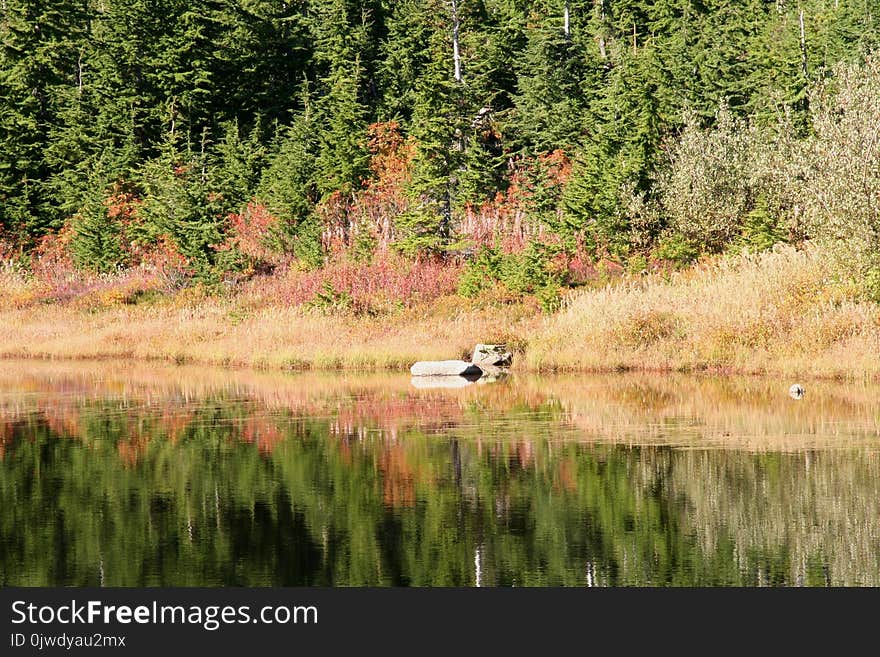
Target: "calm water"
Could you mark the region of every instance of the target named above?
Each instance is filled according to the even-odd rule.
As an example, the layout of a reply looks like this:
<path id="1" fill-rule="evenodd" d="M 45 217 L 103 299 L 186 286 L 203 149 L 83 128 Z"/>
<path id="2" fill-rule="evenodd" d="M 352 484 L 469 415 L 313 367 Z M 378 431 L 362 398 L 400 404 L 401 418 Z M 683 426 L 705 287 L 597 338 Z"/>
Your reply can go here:
<path id="1" fill-rule="evenodd" d="M 809 382 L 804 401 L 787 397 L 788 381 L 670 377 L 517 378 L 455 390 L 421 390 L 399 375 L 275 375 L 106 363 L 89 365 L 0 362 L 0 585 L 396 585 L 880 585 L 880 388 Z"/>

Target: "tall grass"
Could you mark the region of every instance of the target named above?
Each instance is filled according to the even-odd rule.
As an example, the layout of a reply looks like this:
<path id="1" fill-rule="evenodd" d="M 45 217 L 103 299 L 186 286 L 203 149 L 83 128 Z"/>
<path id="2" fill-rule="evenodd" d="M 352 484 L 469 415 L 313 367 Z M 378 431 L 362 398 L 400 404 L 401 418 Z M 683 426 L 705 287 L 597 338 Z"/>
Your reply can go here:
<path id="1" fill-rule="evenodd" d="M 622 284 L 589 291 L 570 298 L 564 311 L 549 319 L 530 341 L 526 364 L 535 369 L 588 370 L 650 369 L 687 371 L 712 369 L 754 373 L 819 374 L 830 376 L 876 376 L 880 371 L 873 347 L 880 338 L 877 305 L 860 299 L 854 285 L 838 281 L 836 269 L 826 252 L 815 248 L 797 250 L 792 247 L 780 247 L 771 252 L 718 259 L 672 275 L 632 279 Z"/>
<path id="2" fill-rule="evenodd" d="M 603 287 L 570 293 L 563 309 L 552 316 L 491 290 L 467 300 L 452 293 L 459 272 L 431 261 L 358 265 L 345 261 L 311 273 L 290 269 L 254 279 L 227 295 L 213 296 L 198 287 L 155 298 L 124 290 L 142 290 L 145 283 L 131 272 L 93 278 L 91 292 L 66 302 L 47 303 L 39 281 L 8 264 L 0 272 L 0 355 L 58 358 L 97 358 L 120 357 L 284 369 L 311 368 L 404 369 L 415 360 L 464 357 L 476 342 L 508 342 L 524 353 L 515 364 L 520 369 L 588 371 L 637 370 L 676 371 L 716 371 L 859 378 L 880 377 L 880 363 L 874 353 L 880 337 L 880 312 L 875 302 L 863 299 L 857 284 L 838 274 L 837 261 L 821 248 L 778 247 L 770 252 L 714 258 L 682 271 L 618 277 Z"/>

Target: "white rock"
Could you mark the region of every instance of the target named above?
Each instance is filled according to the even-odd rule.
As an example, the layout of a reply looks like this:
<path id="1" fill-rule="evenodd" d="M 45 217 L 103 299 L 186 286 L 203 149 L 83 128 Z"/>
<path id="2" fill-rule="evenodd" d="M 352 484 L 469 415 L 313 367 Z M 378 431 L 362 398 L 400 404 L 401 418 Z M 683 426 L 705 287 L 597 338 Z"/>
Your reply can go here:
<path id="1" fill-rule="evenodd" d="M 498 367 L 509 366 L 513 355 L 508 351 L 504 345 L 478 344 L 475 347 L 472 358 L 473 363 L 481 366 L 485 365 Z"/>
<path id="2" fill-rule="evenodd" d="M 803 398 L 805 394 L 805 388 L 799 384 L 793 384 L 789 390 L 789 395 L 794 399 L 799 400 Z"/>

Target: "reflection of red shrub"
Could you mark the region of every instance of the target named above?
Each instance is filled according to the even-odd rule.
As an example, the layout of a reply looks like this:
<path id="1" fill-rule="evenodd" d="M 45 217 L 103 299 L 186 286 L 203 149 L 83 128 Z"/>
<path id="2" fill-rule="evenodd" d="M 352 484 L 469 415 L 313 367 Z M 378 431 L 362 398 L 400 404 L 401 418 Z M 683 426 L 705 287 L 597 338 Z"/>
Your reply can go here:
<path id="1" fill-rule="evenodd" d="M 383 491 L 383 500 L 386 507 L 399 508 L 414 507 L 416 499 L 416 489 L 415 485 L 420 478 L 420 473 L 410 465 L 404 446 L 399 444 L 386 444 L 379 457 L 378 466 L 382 473 Z"/>
<path id="2" fill-rule="evenodd" d="M 278 423 L 272 418 L 249 416 L 240 422 L 240 440 L 249 444 L 254 444 L 262 454 L 271 454 L 277 445 L 284 441 L 285 435 Z"/>

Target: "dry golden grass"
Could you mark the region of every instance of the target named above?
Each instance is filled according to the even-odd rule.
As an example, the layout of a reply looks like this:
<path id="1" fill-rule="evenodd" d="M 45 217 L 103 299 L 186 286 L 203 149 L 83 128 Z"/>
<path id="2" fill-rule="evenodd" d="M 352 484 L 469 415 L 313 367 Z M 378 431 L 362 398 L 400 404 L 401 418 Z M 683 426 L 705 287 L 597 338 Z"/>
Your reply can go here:
<path id="1" fill-rule="evenodd" d="M 507 342 L 526 351 L 514 365 L 521 370 L 596 371 L 708 371 L 867 379 L 880 378 L 880 317 L 877 304 L 859 299 L 855 287 L 837 282 L 830 259 L 817 250 L 782 249 L 769 253 L 716 260 L 681 272 L 626 278 L 605 287 L 574 294 L 563 310 L 547 318 L 533 306 L 501 303 L 488 298 L 469 300 L 446 296 L 432 302 L 374 316 L 344 312 L 323 314 L 242 293 L 224 298 L 211 297 L 196 289 L 144 303 L 124 303 L 105 291 L 97 301 L 91 297 L 60 303 L 40 303 L 36 284 L 10 268 L 0 270 L 0 356 L 83 359 L 129 358 L 268 369 L 405 369 L 416 360 L 466 357 L 475 342 Z"/>
<path id="2" fill-rule="evenodd" d="M 877 304 L 858 300 L 855 287 L 837 282 L 829 259 L 817 250 L 797 251 L 791 247 L 755 256 L 744 256 L 716 261 L 665 277 L 653 276 L 583 293 L 570 299 L 565 309 L 549 319 L 529 342 L 526 365 L 532 369 L 609 371 L 630 369 L 668 371 L 716 370 L 744 373 L 770 373 L 805 376 L 876 378 L 880 372 L 880 361 L 876 353 L 880 338 Z"/>
<path id="3" fill-rule="evenodd" d="M 148 305 L 116 306 L 93 311 L 78 309 L 71 305 L 46 305 L 21 309 L 8 308 L 0 312 L 0 357 L 19 357 L 91 359 L 129 358 L 274 369 L 326 368 L 371 369 L 406 369 L 416 360 L 461 357 L 468 353 L 477 341 L 488 339 L 516 341 L 534 325 L 535 319 L 513 311 L 502 314 L 491 310 L 463 309 L 456 299 L 441 299 L 432 306 L 376 317 L 339 314 L 328 316 L 296 308 L 268 307 L 250 310 L 235 301 L 204 297 L 187 302 L 166 302 Z"/>

